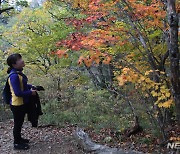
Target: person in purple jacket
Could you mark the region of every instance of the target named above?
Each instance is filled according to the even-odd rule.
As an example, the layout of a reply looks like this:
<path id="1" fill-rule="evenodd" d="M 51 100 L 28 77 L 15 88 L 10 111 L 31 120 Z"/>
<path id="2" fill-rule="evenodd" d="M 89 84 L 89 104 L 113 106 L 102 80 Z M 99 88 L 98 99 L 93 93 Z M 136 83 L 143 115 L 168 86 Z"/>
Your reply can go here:
<path id="1" fill-rule="evenodd" d="M 29 149 L 29 144 L 28 146 L 29 140 L 27 139 L 25 139 L 21 137 L 21 131 L 24 120 L 26 109 L 25 107 L 28 102 L 29 104 L 30 96 L 32 95 L 36 95 L 36 90 L 32 90 L 33 86 L 27 83 L 28 81 L 28 79 L 26 75 L 22 72 L 25 65 L 21 55 L 17 53 L 13 54 L 11 54 L 7 59 L 7 63 L 9 66 L 7 73 L 10 74 L 9 79 L 8 77 L 8 82 L 10 86 L 11 96 L 10 107 L 13 114 L 14 122 L 13 132 L 14 142 L 14 149 L 21 150 L 25 150 Z"/>

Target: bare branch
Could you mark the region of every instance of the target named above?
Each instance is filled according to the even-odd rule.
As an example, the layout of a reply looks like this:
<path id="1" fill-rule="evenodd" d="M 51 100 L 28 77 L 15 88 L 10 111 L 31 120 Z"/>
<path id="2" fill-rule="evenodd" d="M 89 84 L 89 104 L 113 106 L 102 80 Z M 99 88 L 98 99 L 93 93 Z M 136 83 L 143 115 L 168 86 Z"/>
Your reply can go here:
<path id="1" fill-rule="evenodd" d="M 2 14 L 4 12 L 14 9 L 14 7 L 11 7 L 3 9 L 0 10 L 0 14 Z"/>

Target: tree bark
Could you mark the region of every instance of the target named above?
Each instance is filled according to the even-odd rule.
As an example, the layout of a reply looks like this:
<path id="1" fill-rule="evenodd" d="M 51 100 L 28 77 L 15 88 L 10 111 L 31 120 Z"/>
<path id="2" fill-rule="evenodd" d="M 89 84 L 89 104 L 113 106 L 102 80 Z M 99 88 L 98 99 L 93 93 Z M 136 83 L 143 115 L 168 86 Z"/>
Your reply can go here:
<path id="1" fill-rule="evenodd" d="M 11 7 L 8 7 L 10 8 L 0 9 L 0 14 L 2 14 L 2 13 L 15 8 Z"/>
<path id="2" fill-rule="evenodd" d="M 143 154 L 143 152 L 141 152 L 133 150 L 125 150 L 121 148 L 112 148 L 105 145 L 98 144 L 92 141 L 88 134 L 86 133 L 81 129 L 77 127 L 77 129 L 75 133 L 74 132 L 74 137 L 78 144 L 85 152 L 99 154 Z"/>
<path id="3" fill-rule="evenodd" d="M 176 11 L 176 0 L 168 0 L 167 7 L 168 18 L 168 22 L 170 27 L 169 33 L 170 41 L 170 50 L 169 48 L 170 61 L 171 79 L 172 89 L 172 93 L 174 100 L 175 104 L 176 116 L 178 122 L 180 125 L 180 77 L 179 62 L 179 58 L 178 41 L 178 14 Z"/>

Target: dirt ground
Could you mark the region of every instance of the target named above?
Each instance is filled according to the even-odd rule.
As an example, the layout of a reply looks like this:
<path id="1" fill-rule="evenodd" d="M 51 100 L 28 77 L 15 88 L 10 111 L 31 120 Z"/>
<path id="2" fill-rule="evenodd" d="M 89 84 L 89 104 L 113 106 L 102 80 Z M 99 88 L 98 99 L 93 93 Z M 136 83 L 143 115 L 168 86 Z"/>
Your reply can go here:
<path id="1" fill-rule="evenodd" d="M 60 128 L 53 126 L 44 126 L 37 128 L 32 128 L 30 123 L 28 122 L 24 122 L 22 132 L 22 137 L 30 139 L 30 149 L 25 151 L 21 151 L 13 150 L 13 138 L 12 134 L 13 126 L 13 120 L 9 120 L 5 122 L 0 122 L 0 154 L 82 154 L 86 153 L 82 151 L 78 146 L 76 142 L 73 137 L 73 131 L 76 129 L 72 126 L 70 126 L 66 128 Z"/>

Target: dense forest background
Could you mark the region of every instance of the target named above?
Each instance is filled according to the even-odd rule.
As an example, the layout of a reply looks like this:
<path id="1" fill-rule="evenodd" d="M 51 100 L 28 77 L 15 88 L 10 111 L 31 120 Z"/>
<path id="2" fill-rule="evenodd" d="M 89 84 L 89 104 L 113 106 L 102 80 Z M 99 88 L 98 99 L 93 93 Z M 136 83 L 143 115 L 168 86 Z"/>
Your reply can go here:
<path id="1" fill-rule="evenodd" d="M 6 69 L 7 71 L 6 59 L 9 54 L 17 52 L 21 53 L 26 63 L 24 73 L 29 77 L 29 83 L 36 85 L 40 85 L 45 88 L 45 92 L 40 92 L 44 115 L 40 119 L 43 124 L 56 124 L 60 126 L 66 126 L 66 124 L 74 124 L 87 129 L 106 134 L 104 142 L 116 143 L 117 141 L 124 142 L 130 137 L 138 146 L 142 143 L 149 152 L 154 148 L 161 148 L 167 141 L 178 137 L 180 117 L 180 85 L 178 37 L 179 32 L 178 30 L 180 5 L 178 1 L 154 0 L 71 0 L 64 1 L 62 0 L 41 1 L 35 0 L 28 2 L 23 0 L 17 1 L 10 1 L 0 0 L 0 91 L 2 91 L 7 77 Z M 0 120 L 2 121 L 12 117 L 8 107 L 2 104 L 3 99 L 0 99 L 1 104 L 0 109 Z M 140 136 L 135 136 L 140 132 Z"/>

